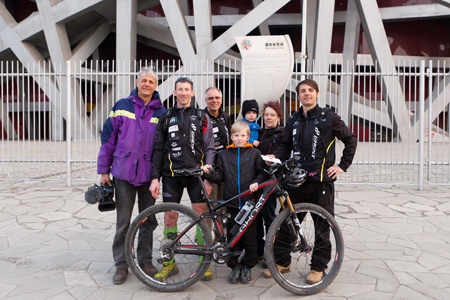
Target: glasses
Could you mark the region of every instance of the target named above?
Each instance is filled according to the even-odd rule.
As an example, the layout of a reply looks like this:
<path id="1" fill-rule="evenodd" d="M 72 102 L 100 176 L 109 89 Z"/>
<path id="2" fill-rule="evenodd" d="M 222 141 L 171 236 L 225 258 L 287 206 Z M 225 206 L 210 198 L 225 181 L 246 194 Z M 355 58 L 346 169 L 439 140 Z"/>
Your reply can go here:
<path id="1" fill-rule="evenodd" d="M 214 96 L 216 97 L 208 97 L 205 99 L 211 101 L 214 100 L 219 100 L 223 98 L 219 96 Z"/>

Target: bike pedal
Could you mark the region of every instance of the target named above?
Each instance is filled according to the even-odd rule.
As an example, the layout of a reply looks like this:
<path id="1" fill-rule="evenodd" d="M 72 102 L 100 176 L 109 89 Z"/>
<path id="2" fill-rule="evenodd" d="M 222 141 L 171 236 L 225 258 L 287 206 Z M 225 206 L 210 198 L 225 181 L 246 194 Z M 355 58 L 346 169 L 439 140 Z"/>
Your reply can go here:
<path id="1" fill-rule="evenodd" d="M 244 248 L 241 252 L 240 256 L 238 258 L 238 263 L 240 263 L 243 258 L 245 254 L 245 250 Z"/>

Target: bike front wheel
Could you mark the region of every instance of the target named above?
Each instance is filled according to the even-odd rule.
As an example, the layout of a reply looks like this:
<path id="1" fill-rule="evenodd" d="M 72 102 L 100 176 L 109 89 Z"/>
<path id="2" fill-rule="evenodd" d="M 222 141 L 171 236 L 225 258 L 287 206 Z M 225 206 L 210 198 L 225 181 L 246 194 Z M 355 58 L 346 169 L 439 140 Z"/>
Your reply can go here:
<path id="1" fill-rule="evenodd" d="M 293 206 L 300 224 L 305 240 L 302 244 L 295 230 L 293 218 L 289 209 L 283 210 L 273 222 L 268 232 L 265 247 L 265 255 L 268 268 L 274 279 L 281 287 L 290 292 L 299 295 L 309 295 L 317 293 L 331 284 L 337 275 L 343 262 L 344 244 L 342 233 L 336 221 L 331 214 L 321 207 L 310 203 L 300 203 Z M 312 268 L 316 271 L 323 270 L 323 277 L 316 282 L 311 282 L 311 278 L 306 279 Z M 279 271 L 277 265 L 284 267 Z"/>
<path id="2" fill-rule="evenodd" d="M 195 224 L 193 223 L 200 215 L 190 208 L 176 203 L 162 203 L 148 208 L 139 214 L 131 224 L 126 236 L 125 249 L 127 261 L 131 270 L 140 281 L 151 288 L 163 292 L 173 292 L 180 291 L 196 283 L 208 269 L 212 256 L 200 254 L 211 248 L 213 243 L 209 227 L 203 219 Z M 157 274 L 148 274 L 143 270 L 142 265 L 149 262 L 157 269 Z M 174 218 L 176 223 L 174 227 Z"/>

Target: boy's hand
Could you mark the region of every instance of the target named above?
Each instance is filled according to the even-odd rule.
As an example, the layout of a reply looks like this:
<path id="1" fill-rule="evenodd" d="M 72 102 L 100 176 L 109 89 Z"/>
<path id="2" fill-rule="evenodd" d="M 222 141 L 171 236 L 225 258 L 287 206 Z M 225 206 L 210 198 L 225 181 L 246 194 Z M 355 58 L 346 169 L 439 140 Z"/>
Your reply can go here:
<path id="1" fill-rule="evenodd" d="M 207 164 L 201 167 L 203 171 L 206 175 L 209 175 L 211 173 L 212 169 L 213 169 L 211 165 Z"/>
<path id="2" fill-rule="evenodd" d="M 252 184 L 251 184 L 249 188 L 252 193 L 257 191 L 258 189 L 258 183 L 254 183 Z"/>
<path id="3" fill-rule="evenodd" d="M 258 147 L 260 143 L 258 140 L 254 140 L 253 142 L 253 146 Z"/>

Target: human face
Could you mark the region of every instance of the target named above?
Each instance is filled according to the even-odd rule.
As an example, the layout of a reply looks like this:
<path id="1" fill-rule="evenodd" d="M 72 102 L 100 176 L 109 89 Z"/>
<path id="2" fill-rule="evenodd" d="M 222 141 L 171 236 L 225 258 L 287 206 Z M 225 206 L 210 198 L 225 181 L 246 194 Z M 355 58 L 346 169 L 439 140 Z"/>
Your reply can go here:
<path id="1" fill-rule="evenodd" d="M 247 132 L 247 130 L 243 129 L 244 130 L 233 132 L 235 133 L 231 134 L 231 139 L 235 147 L 244 147 L 248 141 L 249 140 L 249 136 Z"/>
<path id="2" fill-rule="evenodd" d="M 144 73 L 143 72 L 137 80 L 136 78 L 136 85 L 138 89 L 138 95 L 146 104 L 150 101 L 154 91 L 155 91 L 158 85 L 157 81 L 155 79 L 152 75 Z"/>
<path id="3" fill-rule="evenodd" d="M 317 99 L 319 95 L 319 93 L 314 89 L 310 86 L 306 84 L 301 84 L 299 88 L 299 93 L 298 97 L 303 107 L 304 112 L 306 112 L 313 108 L 317 105 Z"/>
<path id="4" fill-rule="evenodd" d="M 264 115 L 263 116 L 264 120 L 264 124 L 266 128 L 275 128 L 280 120 L 280 118 L 277 113 L 274 109 L 270 107 L 266 107 L 264 111 Z"/>
<path id="5" fill-rule="evenodd" d="M 254 122 L 255 121 L 257 117 L 257 113 L 253 111 L 248 111 L 245 115 L 245 119 L 250 122 Z"/>
<path id="6" fill-rule="evenodd" d="M 194 92 L 190 83 L 188 82 L 179 82 L 177 83 L 176 84 L 176 88 L 173 92 L 173 93 L 176 98 L 176 104 L 178 108 L 189 107 L 191 104 L 191 99 L 194 94 Z"/>
<path id="7" fill-rule="evenodd" d="M 217 115 L 222 104 L 222 98 L 219 91 L 215 89 L 210 89 L 206 94 L 206 100 L 205 98 L 206 103 L 209 113 L 215 116 L 217 116 Z"/>

